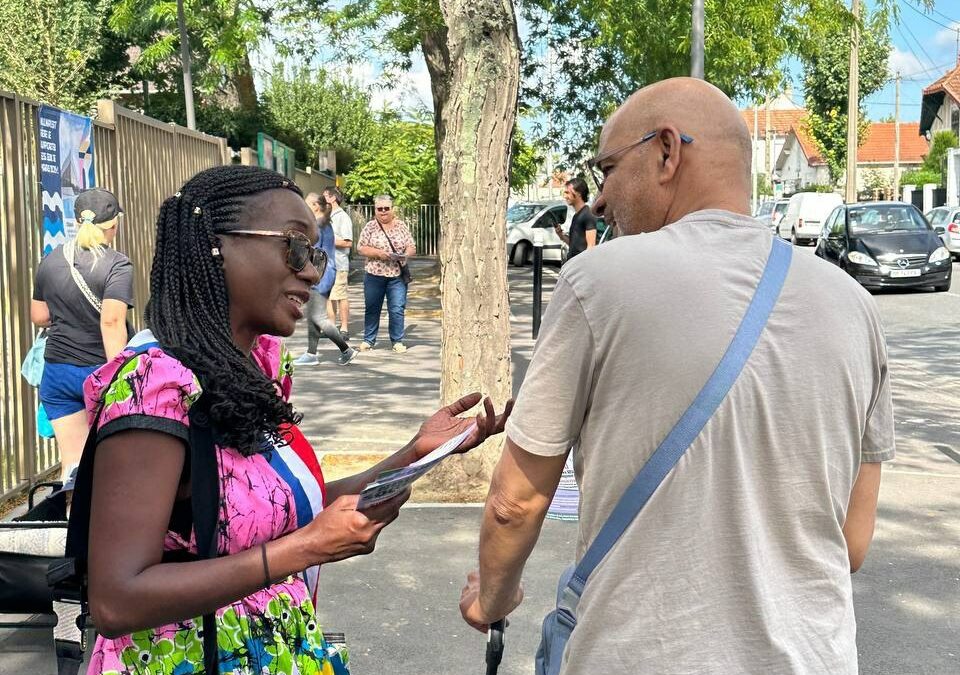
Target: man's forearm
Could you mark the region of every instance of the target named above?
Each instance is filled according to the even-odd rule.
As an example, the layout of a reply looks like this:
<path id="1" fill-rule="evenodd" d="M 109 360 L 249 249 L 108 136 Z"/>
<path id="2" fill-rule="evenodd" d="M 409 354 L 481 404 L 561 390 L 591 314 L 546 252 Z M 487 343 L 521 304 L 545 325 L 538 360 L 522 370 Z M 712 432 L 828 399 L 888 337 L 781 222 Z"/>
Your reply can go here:
<path id="1" fill-rule="evenodd" d="M 493 617 L 503 617 L 512 607 L 511 601 L 520 583 L 524 565 L 537 541 L 549 503 L 519 505 L 501 493 L 491 491 L 485 508 L 480 538 L 480 605 L 486 615 Z"/>

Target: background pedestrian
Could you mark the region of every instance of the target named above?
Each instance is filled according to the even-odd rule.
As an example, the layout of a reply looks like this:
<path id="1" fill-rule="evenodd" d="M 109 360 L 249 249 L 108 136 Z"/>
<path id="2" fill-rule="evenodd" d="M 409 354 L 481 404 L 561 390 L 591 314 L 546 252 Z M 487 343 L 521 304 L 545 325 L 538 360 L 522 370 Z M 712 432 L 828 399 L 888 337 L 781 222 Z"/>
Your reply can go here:
<path id="1" fill-rule="evenodd" d="M 359 241 L 359 253 L 366 258 L 364 283 L 365 317 L 363 342 L 360 346 L 361 351 L 373 349 L 377 340 L 384 297 L 387 302 L 389 335 L 395 352 L 401 353 L 408 350 L 403 341 L 405 328 L 404 324 L 407 293 L 407 284 L 402 277 L 402 267 L 415 252 L 415 243 L 407 225 L 395 216 L 392 198 L 386 194 L 375 197 L 375 219 L 368 222 L 362 230 Z"/>

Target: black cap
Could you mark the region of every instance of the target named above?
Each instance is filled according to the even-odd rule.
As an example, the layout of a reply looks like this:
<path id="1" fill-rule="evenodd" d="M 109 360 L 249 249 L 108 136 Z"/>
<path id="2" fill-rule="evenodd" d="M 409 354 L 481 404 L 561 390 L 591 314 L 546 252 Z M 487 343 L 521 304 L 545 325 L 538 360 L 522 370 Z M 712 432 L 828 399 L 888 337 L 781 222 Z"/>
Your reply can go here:
<path id="1" fill-rule="evenodd" d="M 93 213 L 92 223 L 99 224 L 113 220 L 119 214 L 123 212 L 115 195 L 102 188 L 94 188 L 81 192 L 76 198 L 74 204 L 74 214 L 78 221 L 84 220 L 82 213 L 88 211 Z"/>

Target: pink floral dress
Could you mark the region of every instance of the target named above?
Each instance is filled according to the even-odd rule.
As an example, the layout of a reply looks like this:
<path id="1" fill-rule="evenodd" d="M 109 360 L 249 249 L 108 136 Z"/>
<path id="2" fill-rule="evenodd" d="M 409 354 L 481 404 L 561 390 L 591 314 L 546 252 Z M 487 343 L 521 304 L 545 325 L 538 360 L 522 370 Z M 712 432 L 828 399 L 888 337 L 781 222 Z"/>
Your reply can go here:
<path id="1" fill-rule="evenodd" d="M 295 426 L 283 432 L 285 443 L 275 444 L 264 452 L 246 457 L 231 448 L 217 446 L 220 481 L 219 551 L 222 556 L 252 548 L 302 527 L 323 508 L 323 479 L 313 451 Z M 346 671 L 325 640 L 315 615 L 316 568 L 300 576 L 292 576 L 217 611 L 220 673 L 332 675 Z M 121 354 L 90 376 L 84 385 L 88 413 L 92 419 L 101 401 L 105 402 L 98 427 L 100 439 L 126 429 L 150 429 L 188 440 L 189 410 L 201 395 L 200 383 L 192 372 L 160 347 L 148 330 L 138 334 Z M 177 675 L 203 672 L 203 643 L 199 617 L 113 639 L 98 636 L 88 673 L 107 675 L 136 674 Z M 276 384 L 285 398 L 290 395 L 292 366 L 279 338 L 261 337 L 251 356 Z M 163 550 L 197 552 L 193 533 L 188 538 L 169 530 Z"/>

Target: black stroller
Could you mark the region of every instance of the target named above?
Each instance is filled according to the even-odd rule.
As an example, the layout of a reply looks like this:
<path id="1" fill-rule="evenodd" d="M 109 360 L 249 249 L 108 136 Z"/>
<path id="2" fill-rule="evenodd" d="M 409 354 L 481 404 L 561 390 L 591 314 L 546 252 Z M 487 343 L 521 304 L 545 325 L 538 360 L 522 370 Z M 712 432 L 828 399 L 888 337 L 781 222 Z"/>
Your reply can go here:
<path id="1" fill-rule="evenodd" d="M 55 597 L 54 590 L 48 583 L 48 569 L 63 563 L 67 529 L 65 493 L 59 491 L 62 486 L 58 481 L 36 484 L 28 493 L 28 512 L 10 522 L 0 522 L 0 614 L 41 616 L 39 623 L 35 618 L 25 621 L 12 622 L 0 620 L 0 627 L 53 629 L 59 675 L 75 675 L 81 664 L 85 646 L 83 622 L 79 597 Z M 37 504 L 37 495 L 42 489 L 54 491 Z"/>

